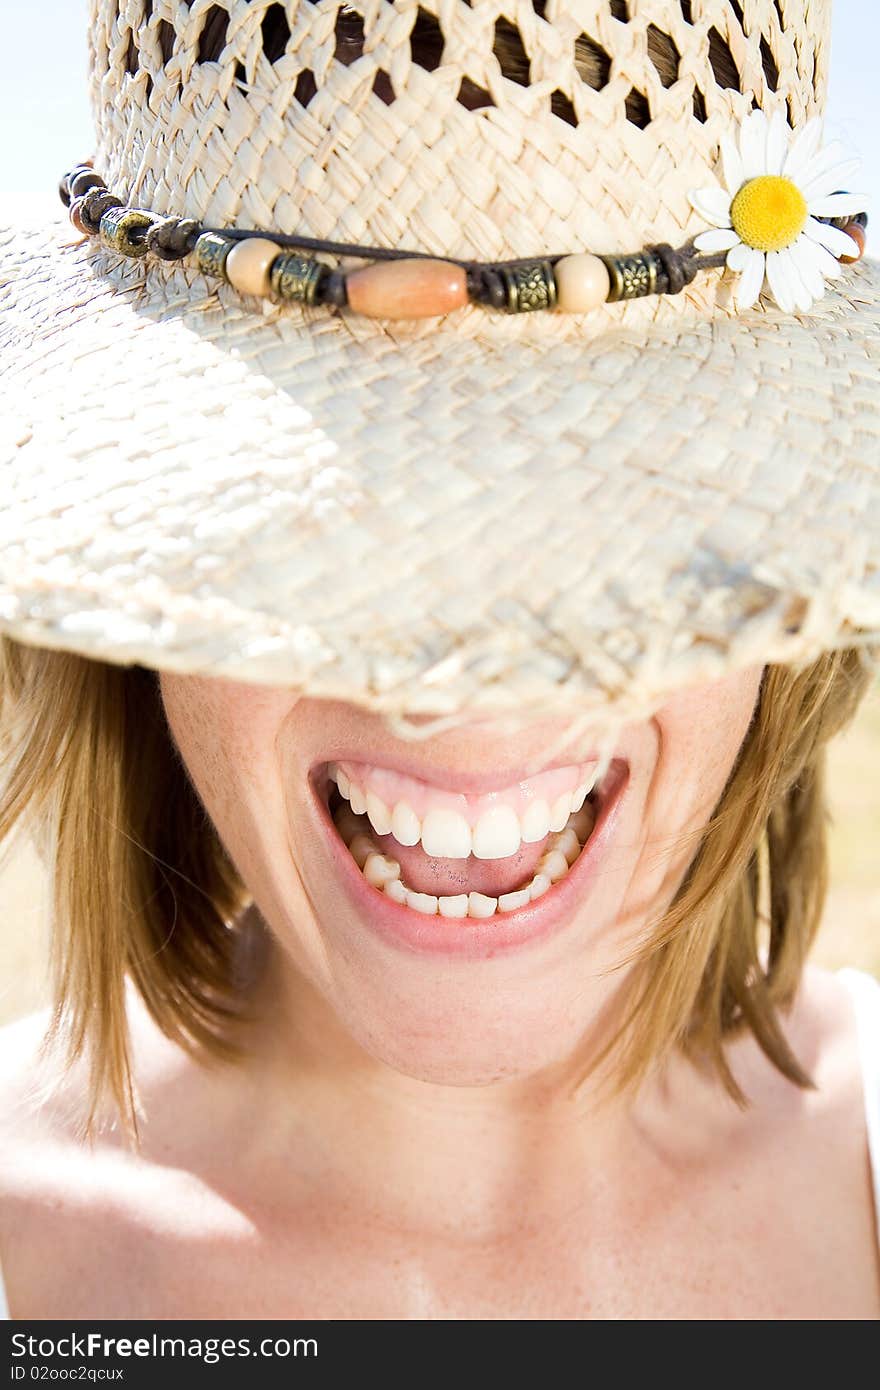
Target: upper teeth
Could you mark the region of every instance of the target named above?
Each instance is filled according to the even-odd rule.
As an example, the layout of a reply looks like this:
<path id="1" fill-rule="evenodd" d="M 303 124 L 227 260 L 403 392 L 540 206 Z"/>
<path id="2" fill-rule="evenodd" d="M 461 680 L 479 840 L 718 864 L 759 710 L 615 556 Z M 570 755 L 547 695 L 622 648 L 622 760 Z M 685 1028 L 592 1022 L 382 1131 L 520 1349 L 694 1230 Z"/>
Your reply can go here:
<path id="1" fill-rule="evenodd" d="M 428 812 L 417 831 L 424 852 L 431 857 L 466 858 L 473 852 L 473 837 L 472 832 L 464 817 L 452 811 L 441 809 L 435 809 Z M 418 828 L 418 819 L 413 816 L 413 820 Z"/>
<path id="2" fill-rule="evenodd" d="M 390 834 L 403 846 L 420 845 L 426 855 L 436 858 L 465 859 L 471 855 L 484 860 L 507 858 L 517 853 L 522 843 L 535 843 L 565 828 L 571 815 L 580 811 L 596 780 L 594 773 L 571 791 L 562 792 L 551 801 L 537 797 L 529 801 L 519 814 L 510 804 L 496 803 L 481 811 L 472 822 L 460 811 L 443 806 L 430 807 L 421 818 L 405 799 L 389 805 L 372 790 L 362 787 L 341 768 L 331 763 L 330 776 L 355 815 L 366 814 L 376 834 L 382 836 Z"/>
<path id="3" fill-rule="evenodd" d="M 521 840 L 521 829 L 519 819 L 511 807 L 502 805 L 491 808 L 482 815 L 473 831 L 472 838 L 472 852 L 475 858 L 486 859 L 506 858 L 518 852 Z"/>

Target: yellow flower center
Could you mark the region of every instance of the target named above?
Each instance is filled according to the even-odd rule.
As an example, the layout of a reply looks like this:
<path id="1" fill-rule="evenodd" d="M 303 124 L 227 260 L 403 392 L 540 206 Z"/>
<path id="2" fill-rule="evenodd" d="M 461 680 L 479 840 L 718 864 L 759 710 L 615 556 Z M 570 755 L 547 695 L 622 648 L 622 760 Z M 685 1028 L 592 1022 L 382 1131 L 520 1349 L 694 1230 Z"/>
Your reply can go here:
<path id="1" fill-rule="evenodd" d="M 732 227 L 746 245 L 763 252 L 778 251 L 791 245 L 802 231 L 808 216 L 807 203 L 799 188 L 788 178 L 776 175 L 763 175 L 747 181 L 739 190 L 731 203 L 730 215 Z"/>

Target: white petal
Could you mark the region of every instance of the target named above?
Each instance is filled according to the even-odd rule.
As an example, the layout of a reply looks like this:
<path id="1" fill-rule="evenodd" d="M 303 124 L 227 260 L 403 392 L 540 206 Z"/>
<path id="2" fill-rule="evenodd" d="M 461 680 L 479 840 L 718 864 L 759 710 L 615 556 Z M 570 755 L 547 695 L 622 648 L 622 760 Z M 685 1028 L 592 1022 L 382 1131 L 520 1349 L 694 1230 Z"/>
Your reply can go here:
<path id="1" fill-rule="evenodd" d="M 785 267 L 785 271 L 792 287 L 795 298 L 795 307 L 803 312 L 807 311 L 812 307 L 815 297 L 811 287 L 812 277 L 809 272 L 809 263 L 805 262 L 803 268 L 792 246 L 779 253 Z M 819 288 L 824 288 L 824 284 Z"/>
<path id="2" fill-rule="evenodd" d="M 790 265 L 786 251 L 768 252 L 766 272 L 770 289 L 779 308 L 786 312 L 793 312 L 797 305 L 799 285 L 798 280 Z"/>
<path id="3" fill-rule="evenodd" d="M 852 238 L 841 230 L 810 217 L 805 224 L 803 231 L 808 238 L 824 247 L 834 256 L 858 254 L 858 248 Z"/>
<path id="4" fill-rule="evenodd" d="M 795 251 L 796 243 L 781 253 L 786 261 L 787 272 L 790 276 L 794 287 L 796 308 L 803 312 L 809 311 L 818 295 L 814 294 L 815 275 L 808 257 L 803 257 Z M 824 280 L 819 276 L 821 283 L 819 288 L 824 293 Z"/>
<path id="5" fill-rule="evenodd" d="M 732 198 L 738 192 L 744 181 L 742 161 L 735 141 L 731 136 L 726 134 L 721 138 L 721 152 L 724 181 Z"/>
<path id="6" fill-rule="evenodd" d="M 733 229 L 716 228 L 699 234 L 694 240 L 694 244 L 697 250 L 709 253 L 726 251 L 740 243 L 739 235 Z"/>
<path id="7" fill-rule="evenodd" d="M 742 272 L 746 270 L 754 255 L 759 256 L 763 253 L 757 252 L 741 241 L 729 251 L 726 261 L 728 268 L 736 272 Z"/>
<path id="8" fill-rule="evenodd" d="M 853 157 L 853 151 L 849 150 L 838 140 L 833 140 L 826 144 L 819 146 L 805 166 L 803 172 L 803 178 L 807 180 L 813 177 L 823 170 Z"/>
<path id="9" fill-rule="evenodd" d="M 793 140 L 784 164 L 782 172 L 785 176 L 797 181 L 813 159 L 821 139 L 822 129 L 822 119 L 816 116 L 809 120 L 795 136 Z"/>
<path id="10" fill-rule="evenodd" d="M 745 182 L 766 172 L 766 150 L 768 123 L 763 111 L 755 108 L 743 122 L 740 134 L 740 153 L 743 166 L 743 175 Z"/>
<path id="11" fill-rule="evenodd" d="M 804 195 L 808 200 L 828 194 L 846 190 L 848 185 L 861 166 L 861 162 L 857 158 L 835 163 L 835 164 L 822 172 L 809 177 L 802 177 L 799 184 Z"/>
<path id="12" fill-rule="evenodd" d="M 838 279 L 844 272 L 844 268 L 836 258 L 820 244 L 804 236 L 803 240 L 805 244 L 801 249 L 800 255 L 808 255 L 826 279 Z"/>
<path id="13" fill-rule="evenodd" d="M 730 227 L 730 195 L 724 190 L 718 187 L 691 192 L 688 196 L 692 205 L 703 218 L 714 226 L 721 227 Z"/>
<path id="14" fill-rule="evenodd" d="M 780 174 L 787 155 L 790 130 L 786 119 L 780 112 L 776 112 L 769 120 L 766 145 L 766 172 L 770 174 Z"/>
<path id="15" fill-rule="evenodd" d="M 790 256 L 803 283 L 811 304 L 822 298 L 825 291 L 825 280 L 820 268 L 811 253 L 812 244 L 802 235 L 790 250 Z"/>
<path id="16" fill-rule="evenodd" d="M 750 252 L 749 260 L 743 271 L 736 293 L 736 300 L 738 308 L 742 310 L 751 308 L 757 301 L 764 283 L 765 269 L 765 254 L 751 248 L 747 248 Z"/>
<path id="17" fill-rule="evenodd" d="M 845 149 L 839 141 L 834 141 L 820 149 L 807 164 L 800 174 L 798 180 L 799 186 L 805 190 L 815 181 L 822 178 L 831 170 L 849 161 L 851 157 L 851 153 Z"/>
<path id="18" fill-rule="evenodd" d="M 867 194 L 851 193 L 830 194 L 808 201 L 808 210 L 813 217 L 839 217 L 865 211 L 868 203 L 868 198 Z"/>

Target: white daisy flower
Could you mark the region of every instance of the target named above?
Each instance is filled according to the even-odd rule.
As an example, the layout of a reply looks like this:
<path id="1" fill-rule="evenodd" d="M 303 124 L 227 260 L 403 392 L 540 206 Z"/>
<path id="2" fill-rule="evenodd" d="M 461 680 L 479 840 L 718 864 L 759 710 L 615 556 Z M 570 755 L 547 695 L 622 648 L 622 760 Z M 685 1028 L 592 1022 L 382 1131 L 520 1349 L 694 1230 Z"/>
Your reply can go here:
<path id="1" fill-rule="evenodd" d="M 865 211 L 866 197 L 837 191 L 860 165 L 848 156 L 838 141 L 821 148 L 821 120 L 814 117 L 795 134 L 779 112 L 769 118 L 756 108 L 742 121 L 738 140 L 726 135 L 721 142 L 723 186 L 692 192 L 689 196 L 692 206 L 713 228 L 695 237 L 695 248 L 708 253 L 727 252 L 727 267 L 741 275 L 736 292 L 737 308 L 748 309 L 756 303 L 766 280 L 778 306 L 785 311 L 806 310 L 824 295 L 825 281 L 843 273 L 838 257 L 859 254 L 854 240 L 841 230 L 817 219 L 836 218 Z"/>

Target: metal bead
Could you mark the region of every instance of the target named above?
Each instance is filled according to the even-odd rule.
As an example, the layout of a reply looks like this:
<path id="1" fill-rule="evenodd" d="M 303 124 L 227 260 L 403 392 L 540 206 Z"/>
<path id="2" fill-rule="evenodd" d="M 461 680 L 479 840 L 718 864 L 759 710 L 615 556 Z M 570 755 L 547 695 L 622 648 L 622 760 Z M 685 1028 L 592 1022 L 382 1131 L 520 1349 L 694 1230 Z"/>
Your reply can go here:
<path id="1" fill-rule="evenodd" d="M 398 320 L 437 317 L 465 304 L 468 300 L 466 269 L 453 262 L 431 257 L 412 257 L 377 262 L 348 274 L 346 280 L 349 307 L 354 311 L 365 316 Z"/>
<path id="2" fill-rule="evenodd" d="M 553 308 L 557 300 L 557 286 L 552 264 L 546 258 L 512 266 L 499 265 L 495 267 L 504 287 L 505 295 L 505 308 L 508 313 L 530 312 L 536 310 Z"/>
<path id="3" fill-rule="evenodd" d="M 197 240 L 194 249 L 199 271 L 205 275 L 226 280 L 225 263 L 230 251 L 235 244 L 233 240 L 213 232 L 207 232 L 200 235 Z"/>
<path id="4" fill-rule="evenodd" d="M 126 256 L 138 258 L 145 256 L 148 248 L 142 236 L 138 238 L 137 233 L 144 232 L 157 221 L 156 215 L 144 210 L 123 207 L 110 209 L 102 215 L 100 222 L 100 234 L 102 242 L 109 248 Z"/>
<path id="5" fill-rule="evenodd" d="M 280 253 L 279 245 L 263 237 L 250 237 L 235 241 L 226 258 L 225 267 L 226 278 L 232 286 L 242 294 L 266 297 L 270 294 L 270 267 Z"/>
<path id="6" fill-rule="evenodd" d="M 610 281 L 610 291 L 607 298 L 609 302 L 614 302 L 648 296 L 657 293 L 658 274 L 663 269 L 659 258 L 649 251 L 626 255 L 604 255 L 600 257 L 608 270 Z"/>
<path id="7" fill-rule="evenodd" d="M 285 302 L 293 302 L 311 305 L 315 303 L 318 287 L 329 271 L 329 266 L 313 258 L 291 253 L 277 255 L 271 267 L 270 276 L 270 286 L 272 298 Z"/>
<path id="8" fill-rule="evenodd" d="M 607 267 L 600 257 L 583 253 L 577 253 L 557 259 L 554 267 L 557 290 L 557 308 L 562 311 L 580 313 L 592 311 L 607 300 L 610 290 L 610 279 Z"/>

